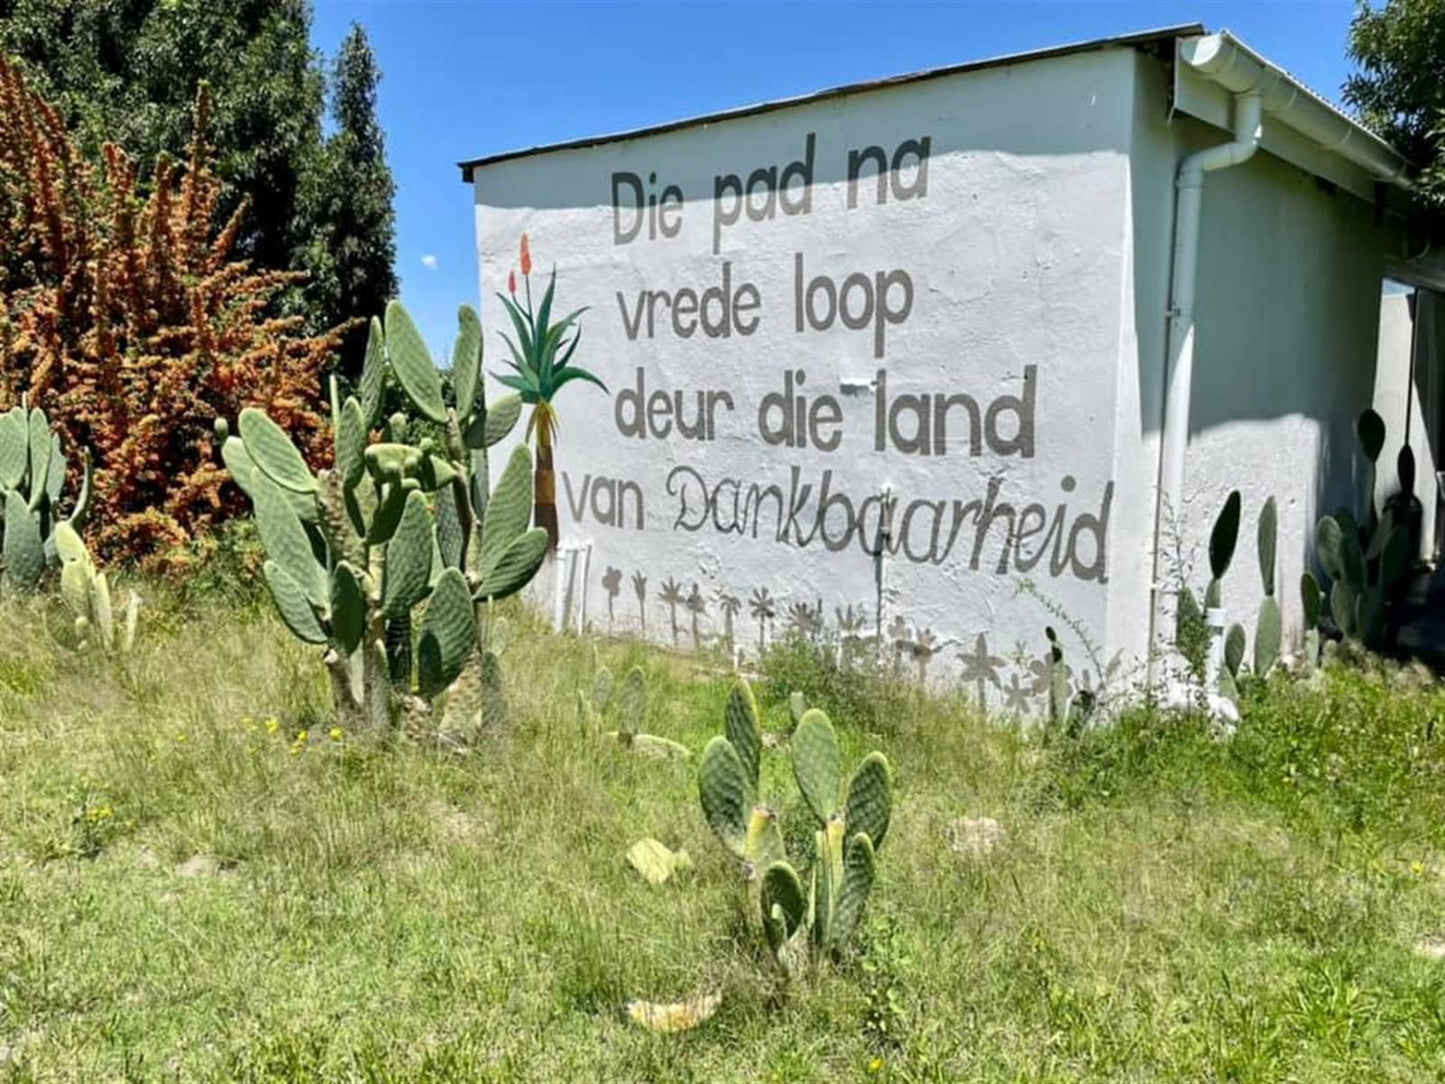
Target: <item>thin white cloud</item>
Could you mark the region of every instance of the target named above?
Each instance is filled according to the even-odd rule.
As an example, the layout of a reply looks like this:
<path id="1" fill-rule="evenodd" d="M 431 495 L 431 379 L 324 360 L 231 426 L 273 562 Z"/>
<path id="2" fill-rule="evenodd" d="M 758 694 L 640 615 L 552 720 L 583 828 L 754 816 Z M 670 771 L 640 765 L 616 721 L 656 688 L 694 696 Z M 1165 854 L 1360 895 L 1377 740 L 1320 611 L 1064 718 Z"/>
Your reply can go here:
<path id="1" fill-rule="evenodd" d="M 438 260 L 435 254 L 428 253 L 421 257 L 421 264 L 430 271 L 435 272 L 438 268 Z"/>

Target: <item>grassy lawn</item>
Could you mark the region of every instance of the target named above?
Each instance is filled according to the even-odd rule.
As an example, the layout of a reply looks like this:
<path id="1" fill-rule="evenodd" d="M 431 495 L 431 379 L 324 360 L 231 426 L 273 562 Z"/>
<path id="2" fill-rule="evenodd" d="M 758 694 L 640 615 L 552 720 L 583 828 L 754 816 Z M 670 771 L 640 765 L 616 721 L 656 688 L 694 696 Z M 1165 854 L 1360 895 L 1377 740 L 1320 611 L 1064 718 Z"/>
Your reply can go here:
<path id="1" fill-rule="evenodd" d="M 796 649 L 773 658 L 757 688 L 769 729 L 787 735 L 789 687 L 800 686 L 835 718 L 849 765 L 875 747 L 893 763 L 897 801 L 859 956 L 801 983 L 784 984 L 763 946 L 734 865 L 703 823 L 691 765 L 642 759 L 581 730 L 573 697 L 591 678 L 593 644 L 523 631 L 504 656 L 511 724 L 464 755 L 405 740 L 383 749 L 331 736 L 321 667 L 262 606 L 214 602 L 152 607 L 136 655 L 114 664 L 53 648 L 40 610 L 13 604 L 0 613 L 0 1080 L 709 1081 L 1420 1081 L 1445 1076 L 1445 963 L 1418 950 L 1422 939 L 1445 936 L 1445 762 L 1436 728 L 1445 696 L 1382 676 L 1337 673 L 1321 691 L 1282 687 L 1255 698 L 1235 739 L 1218 742 L 1200 720 L 1131 715 L 1110 731 L 1043 745 L 1037 732 L 975 717 L 962 699 L 923 699 L 901 687 L 840 679 Z M 641 663 L 651 680 L 647 729 L 698 750 L 720 728 L 730 674 L 630 643 L 603 643 L 597 649 L 616 674 Z M 627 1021 L 629 998 L 669 1001 L 721 991 L 718 1015 L 691 1033 L 652 1034 Z M 648 835 L 690 852 L 696 868 L 662 886 L 648 886 L 622 859 L 631 842 Z M 955 847 L 959 817 L 995 817 L 1006 834 L 988 854 Z M 800 803 L 782 757 L 766 753 L 765 772 L 786 816 Z"/>

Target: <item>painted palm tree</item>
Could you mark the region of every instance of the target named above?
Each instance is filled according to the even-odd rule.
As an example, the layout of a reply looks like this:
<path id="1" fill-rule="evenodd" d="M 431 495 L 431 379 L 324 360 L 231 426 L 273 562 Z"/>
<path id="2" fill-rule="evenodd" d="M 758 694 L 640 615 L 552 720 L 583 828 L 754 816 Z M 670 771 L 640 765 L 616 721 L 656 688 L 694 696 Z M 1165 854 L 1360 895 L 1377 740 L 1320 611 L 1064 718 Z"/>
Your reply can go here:
<path id="1" fill-rule="evenodd" d="M 601 582 L 607 597 L 608 623 L 609 629 L 612 628 L 615 616 L 614 609 L 615 600 L 620 591 L 622 573 L 620 569 L 609 566 L 603 576 Z"/>
<path id="2" fill-rule="evenodd" d="M 691 632 L 694 651 L 701 651 L 701 634 L 699 622 L 701 617 L 706 613 L 707 607 L 698 583 L 694 582 L 684 604 L 690 615 Z"/>
<path id="3" fill-rule="evenodd" d="M 752 592 L 749 602 L 750 613 L 758 623 L 758 638 L 760 655 L 765 648 L 768 627 L 776 615 L 775 601 L 765 587 L 756 589 Z"/>
<path id="4" fill-rule="evenodd" d="M 734 621 L 742 606 L 741 600 L 737 596 L 721 591 L 718 596 L 718 605 L 724 619 L 724 637 L 730 655 L 735 649 Z"/>
<path id="5" fill-rule="evenodd" d="M 640 570 L 634 572 L 631 578 L 632 587 L 638 602 L 641 629 L 644 633 L 646 629 L 646 612 L 645 603 L 647 591 L 647 578 Z"/>
<path id="6" fill-rule="evenodd" d="M 662 585 L 659 597 L 661 601 L 669 607 L 672 639 L 675 646 L 678 642 L 679 630 L 677 615 L 677 608 L 685 599 L 680 585 L 670 577 Z"/>
<path id="7" fill-rule="evenodd" d="M 570 363 L 580 342 L 581 330 L 576 321 L 586 309 L 579 309 L 552 323 L 552 312 L 556 283 L 555 266 L 539 306 L 534 311 L 530 281 L 532 261 L 528 236 L 523 234 L 520 245 L 520 262 L 525 288 L 525 307 L 516 300 L 517 284 L 514 271 L 508 278 L 509 297 L 498 294 L 510 318 L 517 338 L 501 333 L 509 349 L 511 373 L 493 374 L 502 384 L 518 392 L 524 404 L 532 406 L 525 439 L 536 441 L 536 462 L 534 480 L 534 525 L 548 531 L 548 552 L 555 552 L 558 542 L 558 521 L 553 451 L 557 428 L 557 415 L 553 400 L 559 390 L 576 379 L 589 382 L 606 391 L 606 385 L 594 374 Z"/>
<path id="8" fill-rule="evenodd" d="M 996 688 L 1000 688 L 999 668 L 1005 664 L 1006 660 L 990 654 L 985 633 L 979 633 L 972 650 L 968 652 L 961 652 L 958 657 L 961 663 L 960 681 L 975 681 L 979 708 L 981 712 L 987 709 L 987 687 L 990 683 Z"/>

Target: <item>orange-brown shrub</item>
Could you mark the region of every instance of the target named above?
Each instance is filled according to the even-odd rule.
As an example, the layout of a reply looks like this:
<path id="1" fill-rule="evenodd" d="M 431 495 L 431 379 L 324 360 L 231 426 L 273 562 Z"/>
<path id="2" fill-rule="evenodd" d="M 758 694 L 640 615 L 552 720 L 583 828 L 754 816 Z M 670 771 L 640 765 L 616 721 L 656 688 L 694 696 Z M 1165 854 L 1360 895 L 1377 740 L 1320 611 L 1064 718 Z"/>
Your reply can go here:
<path id="1" fill-rule="evenodd" d="M 257 271 L 230 257 L 245 207 L 218 230 L 213 220 L 220 190 L 205 139 L 207 99 L 204 87 L 198 95 L 189 161 L 184 170 L 162 158 L 143 195 L 133 165 L 121 149 L 107 144 L 100 164 L 84 159 L 54 109 L 27 87 L 10 61 L 0 58 L 0 410 L 27 396 L 62 427 L 69 446 L 88 445 L 95 459 L 96 485 L 88 527 L 92 542 L 106 555 L 152 566 L 171 562 L 198 533 L 244 507 L 213 451 L 212 421 L 258 405 L 284 426 L 313 461 L 324 461 L 328 448 L 320 374 L 339 345 L 342 328 L 316 338 L 300 334 L 301 318 L 277 315 L 276 296 L 298 277 L 291 272 Z"/>

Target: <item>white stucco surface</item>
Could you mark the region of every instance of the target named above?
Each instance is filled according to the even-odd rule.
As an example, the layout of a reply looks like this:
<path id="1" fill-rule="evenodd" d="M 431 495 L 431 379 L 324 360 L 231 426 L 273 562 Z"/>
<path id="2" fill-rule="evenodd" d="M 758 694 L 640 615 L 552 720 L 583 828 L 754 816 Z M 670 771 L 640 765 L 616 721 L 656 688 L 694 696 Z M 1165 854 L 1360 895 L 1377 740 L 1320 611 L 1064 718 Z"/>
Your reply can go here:
<path id="1" fill-rule="evenodd" d="M 577 360 L 607 381 L 608 395 L 577 382 L 559 396 L 558 499 L 564 545 L 591 546 L 584 586 L 589 621 L 684 646 L 722 641 L 752 651 L 799 623 L 911 645 L 928 678 L 963 673 L 995 703 L 1020 707 L 1036 680 L 1044 624 L 1055 624 L 1082 672 L 1086 639 L 1108 658 L 1137 659 L 1146 650 L 1174 170 L 1180 155 L 1223 135 L 1167 113 L 1167 75 L 1160 61 L 1120 48 L 959 74 L 598 146 L 557 150 L 478 166 L 473 184 L 489 368 L 500 369 L 506 318 L 499 302 L 525 231 L 542 273 L 557 265 L 559 312 L 587 306 Z M 1281 590 L 1291 622 L 1315 512 L 1351 496 L 1352 416 L 1372 395 L 1381 236 L 1360 200 L 1323 190 L 1306 174 L 1264 156 L 1206 182 L 1194 412 L 1180 535 L 1202 579 L 1208 526 L 1229 488 L 1245 491 L 1246 522 L 1225 602 L 1249 623 L 1258 600 L 1253 521 L 1266 494 L 1281 502 Z M 848 287 L 859 327 L 815 327 L 798 314 L 800 260 L 806 285 L 821 274 Z M 743 311 L 722 335 L 694 326 L 689 296 L 680 325 L 671 316 L 681 289 L 691 288 L 716 320 L 723 274 Z M 614 178 L 626 174 L 672 209 L 621 243 L 636 219 L 614 207 Z M 849 152 L 876 145 L 889 157 L 910 141 L 880 203 L 872 170 L 850 187 Z M 750 219 L 722 182 L 772 167 L 793 181 L 771 197 L 759 173 Z M 952 397 L 944 447 L 919 448 L 916 407 Z M 778 397 L 789 381 L 808 432 L 780 439 Z M 677 432 L 678 397 L 687 427 L 696 427 L 699 395 L 710 420 L 700 440 Z M 885 494 L 896 502 L 879 558 Z M 771 402 L 772 441 L 760 433 L 760 409 Z M 881 282 L 894 319 L 878 320 Z"/>

